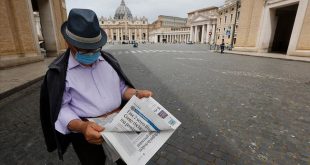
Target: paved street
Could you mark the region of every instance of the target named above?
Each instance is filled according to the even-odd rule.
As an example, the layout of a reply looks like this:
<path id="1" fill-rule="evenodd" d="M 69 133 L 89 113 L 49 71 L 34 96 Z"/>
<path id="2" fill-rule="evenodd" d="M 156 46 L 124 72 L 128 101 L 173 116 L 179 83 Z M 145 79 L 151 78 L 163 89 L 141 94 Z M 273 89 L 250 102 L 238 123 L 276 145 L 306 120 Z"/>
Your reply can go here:
<path id="1" fill-rule="evenodd" d="M 165 44 L 140 44 L 138 48 L 133 48 L 129 45 L 106 45 L 105 49 L 116 56 L 125 71 L 137 88 L 150 89 L 154 92 L 156 99 L 183 123 L 179 128 L 149 163 L 163 165 L 204 164 L 284 164 L 291 165 L 296 164 L 305 165 L 310 163 L 310 138 L 309 134 L 310 112 L 310 63 L 287 61 L 275 59 L 211 53 L 205 45 Z M 65 162 L 58 161 L 55 153 L 50 154 L 45 150 L 39 120 L 39 82 L 18 93 L 0 101 L 0 163 L 7 164 L 77 164 L 77 158 L 70 148 L 65 157 Z"/>

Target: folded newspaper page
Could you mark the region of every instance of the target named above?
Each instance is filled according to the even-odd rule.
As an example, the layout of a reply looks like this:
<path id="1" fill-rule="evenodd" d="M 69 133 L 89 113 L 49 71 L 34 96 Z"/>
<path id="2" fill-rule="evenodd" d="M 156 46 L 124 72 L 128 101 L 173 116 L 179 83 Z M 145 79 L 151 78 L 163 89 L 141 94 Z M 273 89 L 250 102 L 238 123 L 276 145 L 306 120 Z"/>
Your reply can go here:
<path id="1" fill-rule="evenodd" d="M 110 115 L 104 118 L 95 118 L 89 119 L 105 128 L 105 130 L 101 133 L 105 141 L 104 146 L 108 157 L 114 161 L 120 157 L 129 165 L 145 165 L 182 123 L 178 120 L 154 99 L 152 97 L 140 99 L 134 96 L 129 101 L 122 109 L 119 113 Z"/>

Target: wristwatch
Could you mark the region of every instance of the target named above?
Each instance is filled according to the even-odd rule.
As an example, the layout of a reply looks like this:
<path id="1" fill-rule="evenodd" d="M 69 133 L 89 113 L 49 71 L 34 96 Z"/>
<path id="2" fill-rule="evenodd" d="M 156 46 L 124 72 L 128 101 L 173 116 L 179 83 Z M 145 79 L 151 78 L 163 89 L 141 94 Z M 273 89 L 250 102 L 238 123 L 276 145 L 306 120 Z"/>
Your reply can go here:
<path id="1" fill-rule="evenodd" d="M 138 97 L 139 91 L 140 90 L 136 90 L 135 88 L 135 96 Z"/>

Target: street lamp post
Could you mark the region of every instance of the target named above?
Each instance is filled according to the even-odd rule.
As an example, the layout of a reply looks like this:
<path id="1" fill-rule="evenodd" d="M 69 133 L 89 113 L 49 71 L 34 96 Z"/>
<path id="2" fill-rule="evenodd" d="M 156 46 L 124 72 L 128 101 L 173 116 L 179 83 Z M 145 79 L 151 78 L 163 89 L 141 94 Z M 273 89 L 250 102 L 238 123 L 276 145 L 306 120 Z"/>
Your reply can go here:
<path id="1" fill-rule="evenodd" d="M 236 9 L 235 20 L 233 25 L 232 32 L 231 37 L 232 35 L 231 44 L 231 50 L 233 47 L 234 43 L 235 31 L 237 19 L 238 10 L 240 2 L 240 0 L 237 0 L 236 3 Z"/>

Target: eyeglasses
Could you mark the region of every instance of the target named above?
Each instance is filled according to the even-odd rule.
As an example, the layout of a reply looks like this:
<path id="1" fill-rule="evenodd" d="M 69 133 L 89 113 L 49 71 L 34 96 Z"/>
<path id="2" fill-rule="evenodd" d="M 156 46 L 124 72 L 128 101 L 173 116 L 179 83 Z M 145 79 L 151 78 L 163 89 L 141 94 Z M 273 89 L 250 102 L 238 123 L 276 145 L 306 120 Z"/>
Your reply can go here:
<path id="1" fill-rule="evenodd" d="M 93 49 L 78 49 L 77 47 L 77 51 L 81 53 L 82 54 L 95 53 L 99 52 L 102 48 L 100 47 L 101 48 Z"/>

